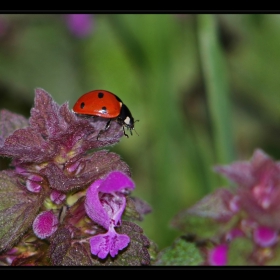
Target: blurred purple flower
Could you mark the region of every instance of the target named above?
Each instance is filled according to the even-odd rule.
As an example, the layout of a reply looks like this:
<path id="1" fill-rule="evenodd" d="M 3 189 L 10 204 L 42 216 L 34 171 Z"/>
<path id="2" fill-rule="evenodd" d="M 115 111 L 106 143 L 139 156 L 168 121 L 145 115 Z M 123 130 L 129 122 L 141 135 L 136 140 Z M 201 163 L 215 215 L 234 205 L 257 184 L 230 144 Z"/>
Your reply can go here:
<path id="1" fill-rule="evenodd" d="M 128 189 L 134 189 L 135 186 L 133 181 L 125 174 L 119 171 L 113 171 L 107 175 L 107 177 L 95 181 L 88 189 L 86 194 L 85 207 L 88 216 L 95 222 L 104 227 L 107 231 L 107 233 L 94 236 L 90 239 L 91 253 L 103 259 L 109 254 L 113 257 L 117 256 L 118 251 L 124 249 L 130 241 L 130 238 L 126 235 L 117 233 L 114 228 L 121 224 L 121 217 L 126 205 L 126 200 L 125 195 Z"/>
<path id="2" fill-rule="evenodd" d="M 229 242 L 236 238 L 240 237 L 244 237 L 244 234 L 242 230 L 238 228 L 234 228 L 231 230 L 227 233 L 226 232 L 225 238 L 226 242 Z"/>
<path id="3" fill-rule="evenodd" d="M 92 31 L 93 30 L 94 24 L 93 15 L 91 14 L 67 14 L 69 15 L 65 15 L 66 23 L 68 28 L 74 36 L 80 37 L 80 38 L 88 36 Z"/>
<path id="4" fill-rule="evenodd" d="M 6 33 L 8 29 L 8 22 L 2 17 L 0 17 L 0 38 L 3 37 Z"/>
<path id="5" fill-rule="evenodd" d="M 266 154 L 262 150 L 258 149 L 254 153 L 251 161 L 245 161 L 235 162 L 229 165 L 223 166 L 218 166 L 214 169 L 218 172 L 222 174 L 237 184 L 235 202 L 237 202 L 236 206 L 231 205 L 231 207 L 245 211 L 247 213 L 248 217 L 254 220 L 259 224 L 276 229 L 280 229 L 280 221 L 279 217 L 280 213 L 280 163 L 274 161 Z"/>
<path id="6" fill-rule="evenodd" d="M 211 250 L 209 252 L 208 257 L 208 261 L 210 265 L 215 266 L 223 266 L 227 264 L 227 258 L 228 246 L 224 244 L 222 244 L 215 247 Z"/>
<path id="7" fill-rule="evenodd" d="M 253 234 L 254 240 L 256 243 L 262 247 L 268 247 L 274 245 L 278 240 L 278 235 L 276 231 L 267 227 L 261 226 L 259 226 L 259 227 L 255 229 Z"/>

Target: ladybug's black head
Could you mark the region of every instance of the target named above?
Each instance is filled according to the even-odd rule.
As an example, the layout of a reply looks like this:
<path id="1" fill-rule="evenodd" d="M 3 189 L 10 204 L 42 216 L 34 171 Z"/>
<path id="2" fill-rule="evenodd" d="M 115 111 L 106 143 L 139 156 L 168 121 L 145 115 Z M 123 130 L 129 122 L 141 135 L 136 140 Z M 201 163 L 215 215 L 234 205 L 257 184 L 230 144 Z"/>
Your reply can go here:
<path id="1" fill-rule="evenodd" d="M 124 104 L 122 104 L 121 110 L 120 114 L 117 119 L 118 119 L 118 122 L 125 127 L 130 130 L 130 134 L 132 135 L 132 130 L 134 130 L 134 122 L 135 122 L 133 117 L 130 111 L 126 105 Z M 126 135 L 128 137 L 125 132 L 124 131 L 124 135 Z"/>

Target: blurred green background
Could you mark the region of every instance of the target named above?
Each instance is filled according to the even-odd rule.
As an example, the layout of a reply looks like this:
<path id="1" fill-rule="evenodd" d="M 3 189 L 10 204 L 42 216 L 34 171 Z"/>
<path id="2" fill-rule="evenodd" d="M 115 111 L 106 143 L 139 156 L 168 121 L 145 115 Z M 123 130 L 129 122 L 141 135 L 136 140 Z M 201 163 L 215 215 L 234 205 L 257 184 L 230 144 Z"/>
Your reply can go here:
<path id="1" fill-rule="evenodd" d="M 118 95 L 129 108 L 137 121 L 135 127 L 138 134 L 128 138 L 123 137 L 120 143 L 109 149 L 121 155 L 122 159 L 129 164 L 136 187 L 134 195 L 148 202 L 153 210 L 139 225 L 144 229 L 144 234 L 158 244 L 159 249 L 169 246 L 175 237 L 180 234 L 170 227 L 170 220 L 179 211 L 192 205 L 205 195 L 227 183 L 211 170 L 215 164 L 227 164 L 235 160 L 248 160 L 256 148 L 260 148 L 276 159 L 280 159 L 280 105 L 280 15 L 266 14 L 220 14 L 216 15 L 182 14 L 95 14 L 75 16 L 58 14 L 0 14 L 0 107 L 29 117 L 34 99 L 34 89 L 40 87 L 49 92 L 57 103 L 62 104 L 68 100 L 70 108 L 82 94 L 94 89 L 106 89 Z M 6 168 L 7 160 L 1 158 L 0 169 Z"/>

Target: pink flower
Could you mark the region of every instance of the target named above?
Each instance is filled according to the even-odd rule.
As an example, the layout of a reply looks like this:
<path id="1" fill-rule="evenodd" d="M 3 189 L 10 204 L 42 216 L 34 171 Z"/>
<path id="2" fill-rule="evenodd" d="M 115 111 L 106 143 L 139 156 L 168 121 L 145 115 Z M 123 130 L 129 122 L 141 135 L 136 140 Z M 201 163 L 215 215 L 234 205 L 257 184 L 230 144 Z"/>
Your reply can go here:
<path id="1" fill-rule="evenodd" d="M 51 202 L 52 200 L 54 203 L 58 205 L 62 203 L 65 200 L 66 196 L 65 194 L 56 190 L 53 190 L 50 195 Z"/>
<path id="2" fill-rule="evenodd" d="M 36 236 L 41 239 L 44 239 L 52 235 L 57 229 L 59 221 L 55 214 L 54 214 L 52 210 L 48 210 L 48 211 L 41 212 L 35 219 L 33 223 L 33 230 Z"/>
<path id="3" fill-rule="evenodd" d="M 236 192 L 237 196 L 236 205 L 232 204 L 233 208 L 239 209 L 245 211 L 248 215 L 248 217 L 254 220 L 259 224 L 274 228 L 280 228 L 280 221 L 279 217 L 280 213 L 280 163 L 274 161 L 267 155 L 263 151 L 258 149 L 254 153 L 252 158 L 249 162 L 245 161 L 236 162 L 225 166 L 218 166 L 214 169 L 218 172 L 221 173 L 237 184 Z"/>
<path id="4" fill-rule="evenodd" d="M 121 225 L 121 217 L 126 205 L 126 200 L 125 195 L 128 189 L 134 189 L 135 186 L 133 181 L 125 174 L 119 171 L 113 171 L 104 178 L 96 181 L 88 188 L 86 195 L 85 206 L 86 212 L 91 219 L 102 226 L 108 231 L 104 234 L 101 234 L 94 236 L 90 239 L 91 253 L 103 259 L 109 254 L 114 258 L 118 253 L 118 251 L 123 249 L 130 243 L 130 238 L 124 234 L 119 234 L 115 231 L 115 227 Z"/>
<path id="5" fill-rule="evenodd" d="M 67 14 L 69 15 L 65 15 L 66 21 L 66 23 L 69 29 L 72 33 L 74 35 L 78 37 L 85 37 L 89 35 L 92 31 L 93 27 L 93 15 L 89 14 Z"/>
<path id="6" fill-rule="evenodd" d="M 227 258 L 228 246 L 223 244 L 222 244 L 215 247 L 211 250 L 209 252 L 208 257 L 208 261 L 210 265 L 215 266 L 223 266 L 227 264 Z"/>
<path id="7" fill-rule="evenodd" d="M 259 226 L 259 227 L 255 229 L 253 234 L 254 240 L 256 243 L 262 247 L 268 247 L 273 245 L 277 242 L 278 236 L 277 232 L 274 230 L 270 228 L 262 226 Z"/>
<path id="8" fill-rule="evenodd" d="M 37 175 L 29 175 L 26 181 L 26 186 L 29 191 L 36 193 L 40 192 L 41 188 L 41 183 L 43 182 L 43 178 L 41 176 Z"/>
<path id="9" fill-rule="evenodd" d="M 90 239 L 91 253 L 98 256 L 99 258 L 103 259 L 107 257 L 107 256 L 109 252 L 112 257 L 115 257 L 118 253 L 118 251 L 124 249 L 129 244 L 130 240 L 130 239 L 127 235 L 123 234 L 117 234 L 114 229 L 113 227 L 105 234 L 100 234 L 96 236 L 95 236 Z"/>
<path id="10" fill-rule="evenodd" d="M 238 228 L 234 228 L 228 232 L 225 236 L 225 240 L 228 242 L 232 241 L 234 239 L 239 237 L 243 237 L 244 235 L 244 233 Z"/>

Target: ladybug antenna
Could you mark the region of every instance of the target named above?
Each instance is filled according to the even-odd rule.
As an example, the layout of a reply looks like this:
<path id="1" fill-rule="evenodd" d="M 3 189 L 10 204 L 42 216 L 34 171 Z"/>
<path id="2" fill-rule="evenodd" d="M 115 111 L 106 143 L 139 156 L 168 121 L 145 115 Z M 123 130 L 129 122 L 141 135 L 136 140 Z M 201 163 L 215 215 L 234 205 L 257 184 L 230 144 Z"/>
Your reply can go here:
<path id="1" fill-rule="evenodd" d="M 134 127 L 133 129 L 138 136 L 139 136 L 139 135 L 135 129 Z M 134 123 L 137 122 L 139 122 L 139 120 L 135 120 Z"/>
<path id="2" fill-rule="evenodd" d="M 139 136 L 139 135 L 135 129 L 133 129 L 138 136 Z"/>

